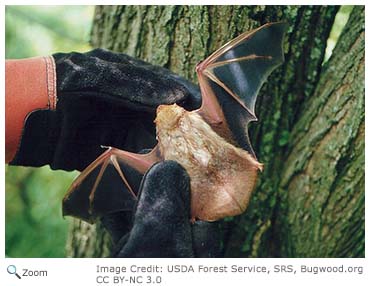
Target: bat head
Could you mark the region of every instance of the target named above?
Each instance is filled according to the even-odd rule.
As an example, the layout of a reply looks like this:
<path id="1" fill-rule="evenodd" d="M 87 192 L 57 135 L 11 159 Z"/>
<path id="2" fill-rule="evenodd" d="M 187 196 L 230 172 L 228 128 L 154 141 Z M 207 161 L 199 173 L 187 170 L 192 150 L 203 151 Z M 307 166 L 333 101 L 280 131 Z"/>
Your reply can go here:
<path id="1" fill-rule="evenodd" d="M 164 130 L 170 130 L 176 128 L 177 128 L 179 120 L 183 115 L 186 111 L 185 109 L 181 107 L 176 104 L 171 104 L 173 105 L 162 105 L 158 106 L 156 113 L 156 117 L 154 121 L 158 131 L 159 129 Z"/>

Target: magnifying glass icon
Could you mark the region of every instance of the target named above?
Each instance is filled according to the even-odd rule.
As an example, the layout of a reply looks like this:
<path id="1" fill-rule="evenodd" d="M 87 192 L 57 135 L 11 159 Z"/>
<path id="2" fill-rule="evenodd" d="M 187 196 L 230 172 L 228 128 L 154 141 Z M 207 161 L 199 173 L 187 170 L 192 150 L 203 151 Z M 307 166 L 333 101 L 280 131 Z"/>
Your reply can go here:
<path id="1" fill-rule="evenodd" d="M 21 275 L 20 277 L 16 271 L 16 266 L 14 265 L 10 265 L 7 267 L 7 272 L 10 274 L 12 274 L 16 275 L 19 279 L 21 279 Z"/>

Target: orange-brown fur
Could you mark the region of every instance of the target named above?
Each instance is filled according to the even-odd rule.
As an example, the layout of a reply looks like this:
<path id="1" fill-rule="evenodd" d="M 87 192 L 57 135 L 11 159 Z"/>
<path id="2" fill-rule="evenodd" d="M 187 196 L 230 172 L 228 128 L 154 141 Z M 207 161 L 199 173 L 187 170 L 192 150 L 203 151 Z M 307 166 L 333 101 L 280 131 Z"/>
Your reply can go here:
<path id="1" fill-rule="evenodd" d="M 157 111 L 157 116 L 155 121 L 157 130 L 157 137 L 161 154 L 165 160 L 174 160 L 181 164 L 187 171 L 191 179 L 191 217 L 209 221 L 217 220 L 226 216 L 238 215 L 246 209 L 257 178 L 257 171 L 262 169 L 262 165 L 247 152 L 234 146 L 218 135 L 203 119 L 197 112 L 189 112 L 175 104 L 160 106 Z"/>

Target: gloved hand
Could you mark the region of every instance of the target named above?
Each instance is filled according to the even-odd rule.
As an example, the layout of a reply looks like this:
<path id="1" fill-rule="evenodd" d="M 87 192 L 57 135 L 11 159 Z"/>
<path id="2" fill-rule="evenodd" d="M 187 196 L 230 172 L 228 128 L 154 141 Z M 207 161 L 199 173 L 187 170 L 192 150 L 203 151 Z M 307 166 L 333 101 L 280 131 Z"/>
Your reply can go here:
<path id="1" fill-rule="evenodd" d="M 218 222 L 195 221 L 194 225 L 190 223 L 190 179 L 184 168 L 174 161 L 165 161 L 154 165 L 143 178 L 139 193 L 138 200 L 131 223 L 128 214 L 124 212 L 111 214 L 102 218 L 103 224 L 111 235 L 115 246 L 113 257 L 220 257 L 221 235 Z"/>
<path id="2" fill-rule="evenodd" d="M 76 170 L 82 170 L 104 151 L 100 145 L 111 146 L 134 152 L 156 145 L 154 121 L 156 107 L 161 104 L 168 104 L 177 103 L 189 109 L 193 109 L 199 106 L 201 101 L 198 89 L 195 85 L 166 69 L 151 65 L 123 54 L 117 54 L 101 49 L 97 49 L 87 53 L 61 53 L 53 55 L 56 69 L 56 90 L 57 100 L 48 100 L 56 103 L 55 110 L 45 108 L 40 110 L 30 110 L 25 123 L 20 141 L 18 149 L 10 163 L 14 165 L 39 166 L 50 164 L 52 169 Z M 6 69 L 7 86 L 11 86 L 11 80 L 17 84 L 22 84 L 21 80 L 11 78 L 13 74 Z M 17 113 L 17 104 L 11 111 L 7 110 L 6 122 L 8 130 L 8 122 L 12 122 L 12 114 Z M 47 65 L 48 69 L 54 65 L 50 57 Z M 47 74 L 45 81 L 49 83 L 53 77 Z M 53 91 L 52 84 L 47 89 L 48 94 Z M 18 64 L 16 71 L 22 70 L 22 65 Z M 7 87 L 7 102 L 11 102 L 12 97 L 8 97 Z M 35 109 L 42 108 L 35 105 Z"/>

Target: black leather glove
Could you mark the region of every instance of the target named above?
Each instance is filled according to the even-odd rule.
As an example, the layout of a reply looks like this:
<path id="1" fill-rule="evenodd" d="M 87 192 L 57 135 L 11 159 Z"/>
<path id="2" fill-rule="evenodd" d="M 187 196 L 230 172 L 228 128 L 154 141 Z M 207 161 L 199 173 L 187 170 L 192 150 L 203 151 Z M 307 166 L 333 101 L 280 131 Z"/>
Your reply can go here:
<path id="1" fill-rule="evenodd" d="M 29 166 L 39 166 L 50 164 L 52 169 L 76 170 L 82 170 L 104 151 L 100 145 L 111 146 L 134 152 L 156 145 L 154 121 L 156 107 L 161 104 L 168 104 L 177 103 L 189 109 L 193 109 L 199 106 L 201 100 L 197 86 L 164 68 L 151 65 L 123 54 L 117 54 L 101 49 L 97 49 L 87 53 L 59 53 L 53 55 L 56 67 L 57 89 L 58 100 L 56 111 L 40 110 L 32 112 L 27 119 L 18 151 L 10 164 Z"/>
<path id="2" fill-rule="evenodd" d="M 193 224 L 190 223 L 190 179 L 184 168 L 174 161 L 165 161 L 155 165 L 147 172 L 143 178 L 137 203 L 132 220 L 132 224 L 128 223 L 128 215 L 123 212 L 112 214 L 102 218 L 103 224 L 111 235 L 115 244 L 114 257 L 220 257 L 221 235 L 218 222 L 211 222 L 197 221 Z"/>

